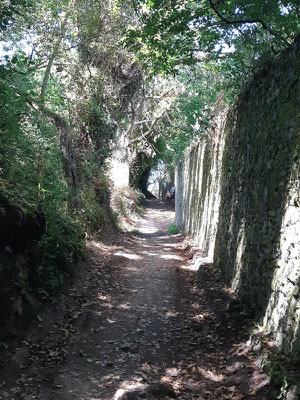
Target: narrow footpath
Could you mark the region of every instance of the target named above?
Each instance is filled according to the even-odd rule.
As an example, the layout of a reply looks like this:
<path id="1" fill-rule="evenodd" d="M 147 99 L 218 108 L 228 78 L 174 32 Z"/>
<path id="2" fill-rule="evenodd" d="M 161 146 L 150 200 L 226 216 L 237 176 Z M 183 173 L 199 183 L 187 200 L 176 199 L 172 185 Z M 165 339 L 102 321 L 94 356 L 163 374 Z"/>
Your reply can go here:
<path id="1" fill-rule="evenodd" d="M 219 275 L 212 265 L 202 265 L 198 271 L 193 270 L 189 253 L 181 235 L 167 235 L 167 228 L 174 219 L 174 213 L 168 204 L 151 201 L 144 217 L 137 222 L 136 231 L 122 235 L 113 246 L 94 242 L 88 245 L 88 257 L 82 264 L 74 282 L 56 303 L 38 317 L 25 338 L 12 356 L 0 369 L 0 399 L 84 400 L 137 399 L 168 399 L 175 396 L 179 399 L 201 400 L 240 399 L 264 400 L 273 399 L 268 386 L 268 377 L 260 370 L 258 363 L 247 342 L 248 337 L 244 328 L 248 321 L 233 319 L 227 310 L 228 298 Z"/>

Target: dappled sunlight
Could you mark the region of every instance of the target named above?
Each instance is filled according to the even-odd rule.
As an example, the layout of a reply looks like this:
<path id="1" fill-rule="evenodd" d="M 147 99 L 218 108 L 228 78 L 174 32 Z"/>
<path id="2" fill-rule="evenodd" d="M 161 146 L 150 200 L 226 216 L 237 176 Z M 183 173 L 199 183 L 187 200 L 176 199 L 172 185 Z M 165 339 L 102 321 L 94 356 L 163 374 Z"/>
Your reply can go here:
<path id="1" fill-rule="evenodd" d="M 300 274 L 299 251 L 299 234 L 297 226 L 300 216 L 299 208 L 297 205 L 297 192 L 296 190 L 291 194 L 291 198 L 287 198 L 285 206 L 285 212 L 282 220 L 278 248 L 280 256 L 276 261 L 277 267 L 275 270 L 271 284 L 272 292 L 265 313 L 263 321 L 266 330 L 273 333 L 277 344 L 284 347 L 287 352 L 299 349 L 300 304 L 300 291 L 299 286 Z M 290 339 L 290 345 L 287 344 L 287 335 Z"/>
<path id="2" fill-rule="evenodd" d="M 126 268 L 127 271 L 138 272 L 138 268 L 131 266 Z"/>
<path id="3" fill-rule="evenodd" d="M 147 239 L 143 238 L 142 237 L 142 242 L 141 246 L 147 248 L 151 248 L 152 250 L 153 246 L 145 244 L 144 241 Z"/>
<path id="4" fill-rule="evenodd" d="M 134 254 L 126 253 L 122 252 L 119 251 L 113 254 L 116 256 L 123 257 L 130 260 L 141 260 L 142 258 L 142 257 L 136 254 Z"/>
<path id="5" fill-rule="evenodd" d="M 108 308 L 108 309 L 112 309 L 113 308 L 113 304 L 108 302 L 103 303 L 105 304 L 101 304 L 101 307 Z M 97 313 L 100 315 L 101 315 L 101 312 Z"/>
<path id="6" fill-rule="evenodd" d="M 142 254 L 149 256 L 157 257 L 156 256 L 158 255 L 156 253 L 148 251 L 149 250 L 145 251 L 147 250 L 143 251 L 142 250 Z"/>
<path id="7" fill-rule="evenodd" d="M 172 260 L 182 260 L 182 257 L 172 254 L 168 254 L 170 255 L 161 255 L 160 257 L 161 259 Z"/>
<path id="8" fill-rule="evenodd" d="M 173 398 L 165 396 L 147 396 L 143 394 L 174 390 L 177 398 L 181 400 L 190 400 L 203 397 L 208 399 L 237 398 L 242 392 L 239 388 L 239 371 L 244 370 L 245 381 L 242 383 L 245 400 L 255 384 L 262 388 L 266 381 L 263 374 L 248 375 L 248 370 L 252 365 L 251 355 L 246 352 L 242 354 L 241 349 L 233 345 L 229 329 L 224 345 L 223 329 L 227 331 L 227 323 L 218 314 L 218 307 L 224 307 L 224 302 L 218 303 L 223 297 L 216 299 L 211 295 L 210 286 L 206 292 L 204 285 L 200 291 L 195 270 L 191 273 L 179 268 L 187 254 L 179 251 L 186 247 L 179 247 L 180 239 L 170 235 L 134 237 L 130 234 L 115 246 L 107 249 L 95 245 L 90 258 L 96 261 L 87 272 L 85 285 L 80 285 L 74 295 L 74 301 L 66 312 L 67 318 L 62 324 L 58 323 L 57 327 L 63 336 L 63 353 L 66 360 L 54 374 L 54 380 L 59 398 L 85 400 L 112 400 L 125 395 L 127 391 L 135 391 L 140 394 L 140 398 Z M 199 252 L 188 263 L 190 268 L 193 263 L 203 268 L 201 272 L 201 284 L 204 284 L 204 270 L 212 271 L 206 260 Z M 111 255 L 110 261 L 101 268 L 99 261 L 108 250 Z M 223 324 L 222 333 L 218 333 L 219 326 Z M 126 398 L 137 398 L 130 395 Z"/>
<path id="9" fill-rule="evenodd" d="M 159 232 L 159 229 L 158 229 L 154 227 L 148 226 L 150 227 L 145 226 L 140 228 L 139 227 L 139 231 L 144 234 L 153 234 Z"/>
<path id="10" fill-rule="evenodd" d="M 98 294 L 97 298 L 100 300 L 107 301 L 105 302 L 110 302 L 112 301 L 111 296 L 107 295 Z"/>
<path id="11" fill-rule="evenodd" d="M 172 318 L 176 317 L 182 313 L 179 312 L 171 311 L 167 311 L 166 313 L 166 317 L 168 318 Z"/>
<path id="12" fill-rule="evenodd" d="M 111 252 L 112 250 L 112 249 L 111 245 L 105 244 L 101 242 L 91 241 L 90 240 L 87 244 L 88 249 L 89 248 L 93 248 L 94 247 L 102 251 L 103 252 Z"/>
<path id="13" fill-rule="evenodd" d="M 166 371 L 165 371 L 167 375 L 175 377 L 179 375 L 180 371 L 180 368 L 176 368 L 175 367 L 171 368 L 166 368 Z"/>
<path id="14" fill-rule="evenodd" d="M 180 266 L 181 269 L 186 270 L 197 272 L 201 266 L 207 265 L 212 263 L 212 261 L 211 257 L 203 257 L 202 253 L 200 254 L 196 253 L 193 257 L 192 260 L 188 261 L 188 263 Z"/>
<path id="15" fill-rule="evenodd" d="M 163 243 L 165 240 L 169 240 L 170 238 L 170 236 L 168 235 L 161 235 L 159 238 L 158 243 L 165 244 Z M 175 238 L 176 238 L 176 235 L 171 235 Z M 178 236 L 180 236 L 179 234 Z"/>
<path id="16" fill-rule="evenodd" d="M 126 303 L 122 303 L 124 304 L 119 304 L 117 307 L 124 310 L 130 310 L 131 308 L 130 304 Z"/>
<path id="17" fill-rule="evenodd" d="M 118 321 L 116 319 L 108 318 L 105 320 L 110 324 L 114 324 Z"/>
<path id="18" fill-rule="evenodd" d="M 167 204 L 153 201 L 148 203 L 149 207 L 146 216 L 140 220 L 136 227 L 142 235 L 155 235 L 155 234 L 159 235 L 164 234 L 167 230 L 170 223 L 174 221 L 175 215 L 175 211 L 165 207 L 171 207 Z M 158 207 L 157 209 L 154 207 Z"/>
<path id="19" fill-rule="evenodd" d="M 169 243 L 164 245 L 164 249 L 173 250 L 173 249 L 178 247 L 178 243 Z M 176 236 L 175 237 L 178 235 L 172 235 L 173 237 Z"/>
<path id="20" fill-rule="evenodd" d="M 219 374 L 206 368 L 199 367 L 198 370 L 202 375 L 205 378 L 210 380 L 214 382 L 220 382 L 224 379 L 224 375 L 223 374 Z"/>
<path id="21" fill-rule="evenodd" d="M 237 239 L 236 259 L 234 265 L 235 268 L 231 285 L 232 289 L 234 293 L 237 292 L 240 285 L 241 275 L 241 273 L 243 269 L 243 256 L 245 249 L 246 245 L 245 230 L 245 221 L 243 220 L 240 227 Z"/>

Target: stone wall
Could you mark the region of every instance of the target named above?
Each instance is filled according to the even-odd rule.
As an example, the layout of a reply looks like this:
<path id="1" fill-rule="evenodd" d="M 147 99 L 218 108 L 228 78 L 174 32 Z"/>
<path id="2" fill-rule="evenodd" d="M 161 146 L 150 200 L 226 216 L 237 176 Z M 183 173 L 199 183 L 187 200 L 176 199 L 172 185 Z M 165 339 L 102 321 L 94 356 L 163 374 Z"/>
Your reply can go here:
<path id="1" fill-rule="evenodd" d="M 300 36 L 292 47 L 276 62 L 268 65 L 255 78 L 240 98 L 235 108 L 230 110 L 217 108 L 215 122 L 207 136 L 189 149 L 181 163 L 177 167 L 176 222 L 182 228 L 221 270 L 234 291 L 247 307 L 252 309 L 268 330 L 272 332 L 278 344 L 287 352 L 299 359 L 300 353 L 300 263 L 299 259 L 300 239 L 300 201 L 299 184 L 300 162 L 299 157 L 300 141 Z"/>
<path id="2" fill-rule="evenodd" d="M 218 224 L 221 186 L 220 182 L 225 135 L 224 127 L 228 110 L 224 105 L 220 99 L 215 108 L 215 115 L 212 115 L 213 123 L 210 132 L 197 143 L 193 144 L 189 149 L 184 158 L 177 166 L 175 179 L 176 193 L 175 212 L 176 210 L 176 225 L 187 233 L 208 256 L 212 261 Z"/>

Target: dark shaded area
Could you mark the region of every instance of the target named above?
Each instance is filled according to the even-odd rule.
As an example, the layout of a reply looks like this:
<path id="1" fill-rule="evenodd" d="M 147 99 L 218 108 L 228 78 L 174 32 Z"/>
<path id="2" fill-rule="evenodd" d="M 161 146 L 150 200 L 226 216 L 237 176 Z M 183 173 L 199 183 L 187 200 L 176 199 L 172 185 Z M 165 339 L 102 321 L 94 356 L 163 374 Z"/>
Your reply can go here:
<path id="1" fill-rule="evenodd" d="M 148 190 L 146 190 L 145 194 L 144 192 L 146 199 L 156 199 L 156 196 Z"/>
<path id="2" fill-rule="evenodd" d="M 137 155 L 136 159 L 133 164 L 130 168 L 130 186 L 131 186 L 139 190 L 147 197 L 147 184 L 149 176 L 153 163 L 153 158 L 147 156 L 142 152 Z"/>
<path id="3" fill-rule="evenodd" d="M 276 63 L 268 65 L 258 74 L 242 97 L 236 109 L 230 113 L 225 129 L 226 137 L 223 160 L 220 215 L 215 250 L 215 259 L 228 283 L 236 278 L 239 283 L 238 294 L 244 307 L 250 307 L 257 318 L 264 316 L 272 291 L 271 284 L 280 254 L 281 227 L 287 201 L 288 190 L 298 177 L 296 172 L 299 168 L 299 158 L 300 128 L 298 115 L 300 94 L 299 72 L 300 68 L 300 36 L 294 45 L 282 55 Z M 239 247 L 243 247 L 242 270 L 237 270 Z M 288 334 L 287 320 L 282 321 L 283 330 Z"/>
<path id="4" fill-rule="evenodd" d="M 137 158 L 136 162 L 132 167 L 130 173 L 130 185 L 141 191 L 145 195 L 146 199 L 156 199 L 156 196 L 148 190 L 148 181 L 152 166 L 154 162 L 154 159 L 150 157 L 146 157 L 143 153 L 140 153 Z"/>
<path id="5" fill-rule="evenodd" d="M 148 168 L 143 169 L 138 178 L 136 182 L 137 186 L 137 187 L 148 199 L 152 198 L 147 188 L 148 186 L 147 184 L 149 176 L 151 169 L 151 167 L 146 167 Z"/>
<path id="6" fill-rule="evenodd" d="M 13 319 L 18 319 L 23 314 L 25 303 L 30 301 L 26 291 L 27 279 L 28 275 L 26 265 L 26 252 L 30 244 L 35 240 L 40 239 L 45 231 L 46 223 L 46 218 L 42 213 L 26 212 L 18 205 L 13 203 L 0 191 L 0 289 L 0 339 L 12 336 L 11 325 Z"/>
<path id="7" fill-rule="evenodd" d="M 44 215 L 40 213 L 26 212 L 19 206 L 10 202 L 4 194 L 0 192 L 0 246 L 4 247 L 9 246 L 13 252 L 22 252 L 30 241 L 39 239 L 45 231 L 46 219 Z"/>
<path id="8" fill-rule="evenodd" d="M 162 209 L 167 211 L 174 210 L 174 203 L 171 201 L 164 201 L 156 199 L 157 200 L 148 200 L 146 204 L 147 205 L 147 209 L 152 210 L 160 210 Z"/>

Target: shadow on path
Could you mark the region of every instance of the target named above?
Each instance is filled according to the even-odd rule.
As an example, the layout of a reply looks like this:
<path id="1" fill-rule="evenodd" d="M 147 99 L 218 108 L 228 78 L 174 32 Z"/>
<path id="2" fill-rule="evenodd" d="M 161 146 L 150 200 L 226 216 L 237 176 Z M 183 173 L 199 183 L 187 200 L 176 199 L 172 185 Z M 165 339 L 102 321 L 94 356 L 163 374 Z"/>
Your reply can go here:
<path id="1" fill-rule="evenodd" d="M 167 382 L 172 385 L 179 399 L 255 399 L 260 400 L 273 398 L 268 393 L 268 379 L 257 366 L 253 355 L 226 312 L 227 295 L 219 289 L 223 286 L 218 274 L 211 265 L 204 265 L 199 272 L 191 272 L 181 267 L 188 262 L 183 246 L 183 237 L 166 235 L 165 230 L 174 214 L 167 206 L 153 203 L 138 226 L 141 235 L 125 234 L 114 247 L 96 243 L 89 243 L 89 255 L 76 282 L 54 307 L 43 315 L 36 328 L 31 331 L 1 372 L 2 388 L 0 392 L 0 399 L 85 400 L 109 400 L 119 388 L 137 387 L 147 383 Z M 146 233 L 151 228 L 159 232 Z M 240 321 L 241 328 L 247 321 Z"/>

